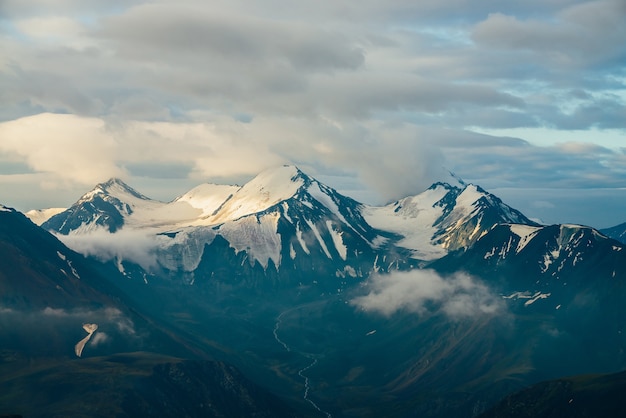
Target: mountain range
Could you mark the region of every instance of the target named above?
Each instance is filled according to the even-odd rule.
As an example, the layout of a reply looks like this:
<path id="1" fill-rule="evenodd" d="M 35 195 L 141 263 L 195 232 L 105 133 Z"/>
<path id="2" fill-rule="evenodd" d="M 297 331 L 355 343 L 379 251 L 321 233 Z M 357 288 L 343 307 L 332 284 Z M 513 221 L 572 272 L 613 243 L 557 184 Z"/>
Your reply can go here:
<path id="1" fill-rule="evenodd" d="M 317 181 L 292 165 L 266 170 L 243 186 L 203 184 L 167 203 L 148 198 L 116 178 L 97 185 L 66 210 L 29 212 L 40 228 L 15 211 L 4 207 L 0 213 L 1 238 L 6 262 L 1 266 L 2 312 L 27 312 L 33 318 L 46 312 L 70 312 L 73 333 L 53 332 L 54 349 L 43 354 L 32 348 L 42 345 L 42 339 L 11 346 L 14 353 L 24 353 L 57 364 L 85 334 L 79 319 L 99 324 L 91 337 L 107 344 L 87 342 L 79 362 L 110 364 L 110 357 L 133 351 L 155 370 L 185 361 L 208 362 L 207 374 L 217 361 L 234 368 L 238 381 L 263 387 L 259 400 L 249 403 L 260 410 L 292 411 L 296 416 L 477 416 L 506 396 L 533 383 L 577 374 L 619 372 L 626 366 L 626 341 L 622 333 L 625 315 L 626 254 L 623 243 L 585 225 L 539 225 L 478 186 L 452 178 L 434 184 L 422 193 L 379 207 L 362 204 Z M 11 341 L 30 341 L 28 332 L 6 324 Z M 133 340 L 114 323 L 132 323 L 143 338 Z M 145 405 L 147 401 L 140 396 L 126 405 Z M 119 312 L 108 320 L 105 312 Z"/>

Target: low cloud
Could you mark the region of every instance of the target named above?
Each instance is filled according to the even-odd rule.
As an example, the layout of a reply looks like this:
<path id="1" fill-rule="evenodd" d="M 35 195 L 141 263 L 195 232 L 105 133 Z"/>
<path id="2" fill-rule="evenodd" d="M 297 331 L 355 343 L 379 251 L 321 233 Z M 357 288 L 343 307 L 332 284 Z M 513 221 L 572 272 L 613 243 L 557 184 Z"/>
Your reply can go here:
<path id="1" fill-rule="evenodd" d="M 371 277 L 368 284 L 369 294 L 352 299 L 351 304 L 366 311 L 380 314 L 387 317 L 399 312 L 406 312 L 424 316 L 442 314 L 452 319 L 458 319 L 480 315 L 493 315 L 501 311 L 504 307 L 502 300 L 485 285 L 478 280 L 464 273 L 456 273 L 450 276 L 443 277 L 433 270 L 415 270 L 408 272 L 395 272 L 388 274 L 378 274 Z"/>
<path id="2" fill-rule="evenodd" d="M 92 337 L 89 343 L 90 345 L 91 346 L 96 347 L 100 345 L 109 341 L 110 337 L 106 333 L 102 332 L 96 332 Z"/>
<path id="3" fill-rule="evenodd" d="M 53 327 L 70 325 L 75 326 L 85 323 L 96 323 L 100 326 L 107 326 L 126 336 L 133 336 L 137 334 L 133 321 L 125 315 L 118 309 L 109 307 L 98 309 L 89 309 L 83 308 L 67 309 L 47 307 L 41 310 L 18 310 L 0 306 L 0 313 L 5 315 L 0 322 L 0 326 L 14 326 L 28 324 L 27 328 L 31 327 L 38 323 Z M 111 338 L 110 334 L 99 338 L 106 339 Z M 97 333 L 103 333 L 101 330 Z"/>
<path id="4" fill-rule="evenodd" d="M 157 260 L 155 252 L 156 243 L 154 236 L 140 231 L 126 230 L 122 229 L 113 234 L 103 230 L 97 230 L 85 235 L 56 235 L 62 242 L 70 248 L 86 256 L 93 256 L 103 261 L 120 260 L 125 260 L 133 262 L 139 265 L 146 270 L 150 270 L 157 265 Z"/>
<path id="5" fill-rule="evenodd" d="M 27 347 L 35 352 L 65 348 L 69 352 L 77 341 L 85 336 L 84 324 L 97 324 L 97 330 L 87 344 L 92 348 L 104 346 L 129 347 L 137 348 L 137 344 L 141 344 L 144 336 L 131 319 L 117 308 L 107 307 L 92 309 L 83 307 L 70 309 L 48 307 L 41 309 L 14 309 L 0 305 L 0 343 L 5 347 Z"/>

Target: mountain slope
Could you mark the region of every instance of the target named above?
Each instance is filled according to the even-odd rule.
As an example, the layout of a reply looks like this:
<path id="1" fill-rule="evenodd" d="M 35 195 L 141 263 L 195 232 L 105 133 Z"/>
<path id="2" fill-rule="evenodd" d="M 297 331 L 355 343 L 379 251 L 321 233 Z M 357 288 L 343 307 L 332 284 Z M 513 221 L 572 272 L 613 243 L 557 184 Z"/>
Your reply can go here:
<path id="1" fill-rule="evenodd" d="M 599 231 L 609 237 L 619 241 L 626 244 L 626 223 L 622 223 L 613 227 L 602 229 Z"/>
<path id="2" fill-rule="evenodd" d="M 113 304 L 115 300 L 97 287 L 106 287 L 106 283 L 98 281 L 98 274 L 83 257 L 70 250 L 56 238 L 34 224 L 21 213 L 16 210 L 0 207 L 0 251 L 3 255 L 0 259 L 0 303 L 6 307 L 17 308 L 61 308 L 79 306 Z"/>
<path id="3" fill-rule="evenodd" d="M 539 383 L 521 391 L 508 396 L 488 411 L 478 417 L 483 418 L 548 418 L 571 417 L 575 418 L 592 417 L 622 417 L 626 411 L 626 399 L 623 395 L 626 390 L 626 372 L 616 373 L 617 374 L 594 376 L 578 376 Z"/>
<path id="4" fill-rule="evenodd" d="M 132 250 L 111 252 L 113 264 L 130 279 L 120 282 L 135 305 L 187 335 L 191 341 L 209 352 L 219 351 L 256 381 L 266 382 L 274 392 L 319 412 L 340 416 L 473 416 L 508 393 L 538 381 L 580 373 L 614 372 L 626 367 L 626 340 L 622 333 L 626 292 L 624 246 L 592 229 L 575 225 L 540 226 L 475 185 L 439 183 L 422 193 L 381 208 L 366 207 L 290 166 L 267 170 L 241 188 L 204 188 L 190 193 L 151 212 L 137 204 L 119 231 L 94 238 L 122 244 L 140 232 L 147 239 L 154 264 L 143 266 L 131 259 Z M 398 308 L 378 312 L 354 301 L 372 298 Z M 77 236 L 76 248 L 86 248 L 91 235 Z M 171 215 L 168 222 L 156 222 L 166 218 L 146 215 L 163 211 Z"/>
<path id="5" fill-rule="evenodd" d="M 0 353 L 0 416 L 4 413 L 17 413 L 26 417 L 50 417 L 73 416 L 106 417 L 173 416 L 198 417 L 227 417 L 232 416 L 281 417 L 306 416 L 306 413 L 295 411 L 273 395 L 251 382 L 234 367 L 220 362 L 189 360 L 142 352 L 136 352 L 84 359 L 51 359 L 28 361 L 18 355 L 4 356 Z"/>
<path id="6" fill-rule="evenodd" d="M 93 260 L 87 259 L 66 247 L 55 237 L 34 224 L 18 211 L 0 205 L 0 348 L 0 414 L 20 414 L 27 416 L 141 416 L 147 415 L 228 416 L 233 413 L 243 416 L 306 416 L 306 412 L 295 412 L 281 401 L 250 381 L 232 366 L 219 362 L 205 361 L 216 354 L 226 357 L 206 336 L 200 344 L 182 330 L 169 326 L 155 314 L 144 309 L 121 289 L 136 291 L 135 287 L 124 287 L 130 281 L 114 269 Z M 154 309 L 155 299 L 147 301 L 145 291 L 138 296 Z"/>
<path id="7" fill-rule="evenodd" d="M 85 348 L 76 351 L 76 355 L 91 355 L 138 349 L 157 349 L 165 352 L 189 354 L 193 352 L 169 333 L 127 305 L 125 295 L 118 286 L 125 278 L 114 269 L 110 269 L 94 260 L 89 260 L 69 249 L 55 237 L 34 224 L 20 212 L 0 206 L 0 311 L 2 315 L 0 341 L 3 348 L 17 350 L 34 356 L 47 355 L 74 355 L 76 345 L 85 335 L 85 324 L 96 324 L 97 330 L 87 342 Z"/>

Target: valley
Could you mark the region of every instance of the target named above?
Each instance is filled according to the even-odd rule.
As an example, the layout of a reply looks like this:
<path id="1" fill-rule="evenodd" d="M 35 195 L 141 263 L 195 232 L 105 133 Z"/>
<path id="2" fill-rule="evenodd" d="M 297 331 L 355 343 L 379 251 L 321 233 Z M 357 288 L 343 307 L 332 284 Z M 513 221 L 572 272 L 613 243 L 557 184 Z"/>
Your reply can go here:
<path id="1" fill-rule="evenodd" d="M 145 367 L 125 369 L 119 373 L 147 377 L 140 385 L 163 385 L 162 372 L 185 377 L 197 367 L 179 369 L 173 365 L 194 364 L 209 375 L 217 363 L 234 368 L 228 379 L 262 388 L 261 400 L 275 397 L 277 403 L 244 403 L 278 417 L 277 411 L 292 411 L 296 416 L 357 417 L 432 417 L 479 416 L 507 395 L 537 382 L 571 375 L 618 372 L 626 367 L 623 300 L 626 295 L 626 252 L 623 244 L 589 227 L 574 225 L 539 225 L 478 186 L 440 181 L 421 194 L 380 207 L 369 207 L 340 194 L 290 165 L 265 171 L 242 187 L 203 185 L 169 203 L 155 202 L 116 179 L 99 185 L 68 208 L 36 226 L 18 212 L 6 207 L 0 214 L 0 242 L 7 257 L 2 265 L 2 341 L 8 353 L 42 365 L 48 378 L 67 380 L 56 365 L 69 362 L 76 375 L 93 375 L 102 362 L 102 380 L 111 373 L 110 358 L 146 358 Z M 111 404 L 120 413 L 155 411 L 144 387 L 125 379 L 130 391 L 125 401 Z M 3 385 L 23 384 L 25 394 L 35 389 L 35 374 L 20 374 L 21 363 L 6 362 Z M 211 396 L 211 387 L 200 385 L 201 374 L 175 380 L 189 396 Z M 15 326 L 18 318 L 28 324 L 47 323 L 45 330 L 36 337 Z M 223 395 L 237 404 L 255 398 L 238 390 Z M 9 405 L 26 405 L 20 395 L 12 390 L 4 396 Z M 62 408 L 83 407 L 73 397 Z M 193 416 L 201 413 L 179 405 Z"/>

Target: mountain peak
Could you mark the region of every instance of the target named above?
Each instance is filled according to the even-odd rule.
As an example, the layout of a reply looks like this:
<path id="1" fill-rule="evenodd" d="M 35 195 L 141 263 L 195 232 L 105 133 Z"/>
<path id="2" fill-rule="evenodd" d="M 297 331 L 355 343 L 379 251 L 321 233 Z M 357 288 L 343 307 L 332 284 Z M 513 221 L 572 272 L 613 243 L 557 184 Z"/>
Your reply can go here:
<path id="1" fill-rule="evenodd" d="M 150 200 L 149 198 L 141 194 L 121 180 L 121 179 L 113 177 L 107 181 L 96 185 L 92 190 L 81 197 L 80 201 L 91 200 L 96 195 L 107 195 L 115 197 L 121 200 L 130 196 L 137 199 L 144 200 Z"/>
<path id="2" fill-rule="evenodd" d="M 254 213 L 260 212 L 280 202 L 291 198 L 304 188 L 310 185 L 313 180 L 310 178 L 294 165 L 286 165 L 267 169 L 259 174 L 243 186 L 227 201 L 224 204 L 218 211 L 212 221 L 216 223 L 237 218 Z"/>
<path id="3" fill-rule="evenodd" d="M 284 185 L 290 183 L 298 183 L 302 181 L 306 182 L 312 179 L 294 165 L 282 165 L 284 166 L 273 167 L 265 170 L 260 173 L 252 180 L 247 184 L 254 183 L 264 183 L 268 186 L 280 185 L 280 184 Z"/>
<path id="4" fill-rule="evenodd" d="M 97 184 L 93 189 L 84 195 L 68 209 L 51 217 L 41 225 L 44 229 L 53 230 L 65 235 L 71 233 L 86 233 L 102 227 L 112 233 L 116 231 L 124 225 L 124 218 L 133 213 L 136 207 L 154 203 L 154 201 L 136 191 L 118 178 L 112 178 L 105 182 Z"/>

